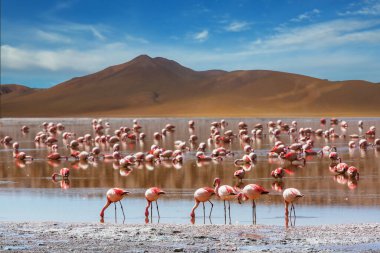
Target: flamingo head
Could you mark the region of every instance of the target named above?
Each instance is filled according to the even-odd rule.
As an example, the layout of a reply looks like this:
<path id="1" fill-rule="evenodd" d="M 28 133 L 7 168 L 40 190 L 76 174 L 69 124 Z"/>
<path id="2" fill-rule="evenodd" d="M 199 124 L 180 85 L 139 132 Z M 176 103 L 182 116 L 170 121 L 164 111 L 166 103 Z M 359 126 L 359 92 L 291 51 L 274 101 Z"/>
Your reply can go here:
<path id="1" fill-rule="evenodd" d="M 221 181 L 220 178 L 215 178 L 214 181 L 213 185 L 214 187 L 220 184 Z"/>
<path id="2" fill-rule="evenodd" d="M 62 168 L 60 171 L 61 176 L 66 178 L 69 177 L 70 171 L 68 168 Z"/>
<path id="3" fill-rule="evenodd" d="M 52 180 L 55 181 L 56 181 L 56 177 L 59 175 L 57 173 L 53 173 L 52 176 Z"/>

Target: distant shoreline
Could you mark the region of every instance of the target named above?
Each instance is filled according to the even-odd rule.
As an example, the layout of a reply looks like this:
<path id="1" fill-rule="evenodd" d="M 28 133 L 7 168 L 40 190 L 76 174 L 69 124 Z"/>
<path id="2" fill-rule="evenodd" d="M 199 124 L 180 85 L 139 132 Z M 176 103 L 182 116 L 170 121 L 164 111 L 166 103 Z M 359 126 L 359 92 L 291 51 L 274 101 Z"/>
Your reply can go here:
<path id="1" fill-rule="evenodd" d="M 343 119 L 362 120 L 369 120 L 373 119 L 375 120 L 380 119 L 380 115 L 378 116 L 324 116 L 270 116 L 272 115 L 266 116 L 225 116 L 227 117 L 219 116 L 172 116 L 127 116 L 123 117 L 105 116 L 106 115 L 101 116 L 73 116 L 51 117 L 47 116 L 35 117 L 0 117 L 0 121 L 25 120 L 39 120 L 48 119 L 57 120 L 61 119 L 66 120 L 75 120 L 79 119 L 86 120 L 98 119 L 98 118 L 114 120 L 132 119 L 163 119 L 167 120 L 174 119 L 191 119 L 195 120 L 210 119 L 223 119 L 227 120 L 250 119 L 265 119 L 271 120 L 276 119 L 316 119 L 325 118 L 327 121 L 331 118 Z"/>
<path id="2" fill-rule="evenodd" d="M 0 222 L 0 250 L 6 250 L 28 252 L 96 252 L 223 252 L 315 252 L 380 252 L 380 223 L 338 225 L 327 225 L 292 227 L 288 229 L 279 226 L 247 225 L 204 225 L 130 224 L 71 223 L 51 222 Z"/>

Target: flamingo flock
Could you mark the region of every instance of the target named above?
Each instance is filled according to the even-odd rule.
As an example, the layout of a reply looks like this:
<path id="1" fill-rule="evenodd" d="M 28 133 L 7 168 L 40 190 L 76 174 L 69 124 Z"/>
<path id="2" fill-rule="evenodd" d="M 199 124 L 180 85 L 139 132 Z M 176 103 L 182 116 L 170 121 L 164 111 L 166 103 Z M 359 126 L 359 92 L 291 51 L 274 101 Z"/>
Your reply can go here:
<path id="1" fill-rule="evenodd" d="M 35 135 L 34 140 L 36 146 L 43 145 L 47 147 L 48 153 L 45 159 L 49 161 L 70 160 L 78 161 L 83 164 L 101 161 L 113 163 L 113 167 L 121 170 L 120 174 L 127 176 L 136 168 L 144 166 L 149 169 L 162 164 L 169 164 L 175 168 L 181 168 L 185 159 L 192 155 L 200 167 L 204 164 L 211 163 L 222 163 L 227 159 L 233 159 L 233 164 L 238 168 L 231 176 L 237 178 L 237 184 L 233 186 L 229 185 L 221 185 L 221 178 L 215 178 L 213 188 L 205 186 L 194 191 L 194 204 L 189 215 L 194 222 L 195 212 L 201 202 L 203 207 L 203 217 L 205 217 L 205 202 L 211 203 L 209 217 L 211 217 L 214 205 L 211 199 L 215 198 L 223 201 L 225 223 L 227 223 L 227 209 L 230 224 L 231 222 L 231 201 L 252 201 L 252 222 L 256 225 L 256 202 L 262 195 L 273 194 L 260 185 L 251 183 L 244 185 L 245 179 L 249 175 L 257 160 L 258 156 L 252 144 L 253 140 L 259 140 L 267 137 L 274 139 L 274 146 L 269 149 L 266 155 L 270 163 L 276 162 L 280 166 L 267 175 L 275 179 L 272 188 L 275 192 L 282 192 L 285 206 L 285 217 L 289 216 L 288 208 L 290 204 L 290 216 L 295 216 L 294 203 L 304 195 L 294 187 L 283 190 L 282 183 L 283 178 L 295 174 L 289 167 L 302 168 L 306 166 L 308 157 L 313 156 L 323 159 L 327 156 L 330 161 L 329 170 L 338 178 L 348 178 L 355 181 L 359 181 L 359 168 L 342 161 L 335 146 L 325 146 L 317 150 L 314 146 L 315 137 L 321 137 L 329 140 L 338 138 L 345 139 L 349 138 L 348 148 L 366 150 L 371 148 L 380 149 L 380 139 L 376 138 L 376 126 L 371 126 L 365 131 L 363 121 L 358 122 L 359 133 L 346 136 L 345 132 L 349 125 L 347 121 L 340 121 L 334 117 L 330 119 L 331 128 L 326 128 L 327 120 L 323 118 L 320 122 L 323 128 L 315 129 L 309 128 L 298 128 L 298 121 L 292 121 L 289 125 L 281 120 L 268 122 L 266 126 L 268 131 L 264 132 L 265 125 L 256 123 L 250 133 L 248 124 L 242 121 L 238 123 L 238 133 L 226 128 L 230 125 L 226 120 L 215 121 L 210 124 L 210 133 L 208 139 L 201 143 L 195 132 L 196 121 L 192 120 L 188 121 L 189 133 L 189 140 L 174 140 L 174 150 L 166 149 L 161 146 L 162 141 L 177 129 L 173 124 L 167 124 L 162 130 L 153 133 L 152 138 L 154 143 L 147 152 L 123 153 L 120 147 L 122 143 L 139 143 L 144 148 L 146 136 L 138 120 L 134 120 L 131 127 L 121 126 L 114 131 L 112 136 L 109 132 L 111 124 L 100 119 L 94 119 L 91 124 L 93 132 L 78 136 L 75 132 L 65 131 L 65 126 L 61 123 L 45 122 L 41 124 L 42 129 Z M 120 188 L 110 188 L 106 194 L 107 202 L 100 212 L 100 216 L 103 221 L 105 210 L 114 202 L 116 211 L 116 203 L 119 202 L 125 219 L 124 209 L 121 201 L 132 193 Z M 145 195 L 147 202 L 145 213 L 146 218 L 153 215 L 153 203 L 156 202 L 157 216 L 160 217 L 158 199 L 167 192 L 155 186 L 146 190 Z M 18 142 L 12 142 L 13 138 L 5 135 L 0 141 L 4 146 L 13 146 L 13 156 L 16 161 L 26 161 L 33 162 L 34 158 L 21 150 Z M 52 174 L 52 181 L 69 184 L 70 168 L 63 168 Z M 238 141 L 241 145 L 241 151 L 234 152 L 228 148 L 233 141 Z M 64 145 L 61 149 L 68 149 L 66 154 L 59 153 L 59 136 Z M 292 143 L 284 143 L 279 136 L 284 134 L 288 135 Z M 337 134 L 333 126 L 339 124 L 342 130 L 342 135 Z M 27 135 L 31 129 L 27 126 L 22 126 L 21 131 Z M 104 145 L 110 147 L 111 153 L 102 153 Z M 91 150 L 83 150 L 84 145 L 92 146 Z"/>

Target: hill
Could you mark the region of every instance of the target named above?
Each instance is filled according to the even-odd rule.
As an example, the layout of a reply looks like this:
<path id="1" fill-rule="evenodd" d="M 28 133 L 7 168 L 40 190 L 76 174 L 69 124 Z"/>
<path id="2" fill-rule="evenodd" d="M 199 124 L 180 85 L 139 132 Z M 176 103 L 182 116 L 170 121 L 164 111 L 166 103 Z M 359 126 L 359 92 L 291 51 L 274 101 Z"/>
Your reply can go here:
<path id="1" fill-rule="evenodd" d="M 130 61 L 122 64 L 109 67 L 101 71 L 81 77 L 77 77 L 50 88 L 21 94 L 12 92 L 15 96 L 2 95 L 1 105 L 3 117 L 36 117 L 93 116 L 112 116 L 116 117 L 139 116 L 302 116 L 327 116 L 331 115 L 340 116 L 380 116 L 380 85 L 364 81 L 346 81 L 334 82 L 296 74 L 265 70 L 231 71 L 212 70 L 208 71 L 195 71 L 185 67 L 174 61 L 159 57 L 152 58 L 144 54 Z"/>

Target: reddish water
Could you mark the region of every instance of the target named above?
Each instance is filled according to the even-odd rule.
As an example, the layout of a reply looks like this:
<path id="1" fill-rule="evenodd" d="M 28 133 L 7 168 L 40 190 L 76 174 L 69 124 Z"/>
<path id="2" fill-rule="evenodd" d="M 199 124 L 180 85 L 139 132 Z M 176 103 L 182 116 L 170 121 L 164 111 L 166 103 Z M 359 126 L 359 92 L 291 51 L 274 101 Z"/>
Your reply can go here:
<path id="1" fill-rule="evenodd" d="M 130 171 L 115 167 L 112 162 L 103 161 L 79 163 L 73 159 L 57 162 L 46 161 L 48 149 L 44 144 L 36 145 L 33 140 L 36 133 L 42 130 L 41 122 L 62 122 L 66 127 L 65 131 L 75 132 L 79 136 L 89 133 L 94 137 L 90 119 L 1 119 L 0 138 L 8 135 L 20 144 L 20 150 L 34 157 L 33 163 L 16 161 L 12 158 L 12 148 L 8 146 L 0 146 L 0 200 L 3 204 L 0 213 L 0 220 L 51 220 L 74 221 L 98 221 L 99 212 L 105 201 L 105 193 L 108 188 L 117 187 L 129 189 L 132 193 L 127 199 L 123 200 L 127 223 L 141 223 L 145 221 L 144 215 L 145 201 L 143 194 L 146 188 L 153 186 L 161 187 L 168 193 L 159 200 L 161 223 L 190 223 L 189 215 L 193 202 L 192 196 L 195 189 L 205 186 L 211 186 L 215 177 L 221 178 L 223 184 L 235 185 L 239 182 L 233 176 L 233 172 L 237 169 L 232 162 L 243 155 L 240 140 L 236 139 L 225 147 L 235 153 L 234 157 L 228 157 L 221 162 L 202 164 L 196 162 L 194 147 L 188 144 L 191 150 L 185 154 L 183 165 L 175 167 L 169 162 L 154 166 L 141 166 Z M 335 145 L 343 161 L 360 169 L 360 180 L 358 181 L 335 175 L 329 171 L 329 159 L 316 156 L 308 157 L 306 167 L 285 166 L 295 174 L 285 176 L 280 185 L 270 176 L 270 172 L 280 166 L 279 159 L 268 159 L 266 155 L 277 139 L 268 135 L 260 139 L 255 139 L 251 144 L 258 156 L 257 162 L 246 174 L 243 184 L 256 183 L 270 190 L 270 194 L 257 201 L 257 223 L 283 225 L 284 217 L 282 198 L 279 188 L 296 187 L 306 196 L 296 204 L 297 218 L 296 225 L 337 223 L 370 222 L 379 221 L 380 186 L 380 150 L 370 147 L 365 151 L 358 149 L 349 149 L 347 145 L 349 138 L 328 139 L 315 137 L 315 151 L 326 145 Z M 190 133 L 187 125 L 188 119 L 141 119 L 142 131 L 148 135 L 144 143 L 122 143 L 121 148 L 123 155 L 139 151 L 147 151 L 153 143 L 153 132 L 159 132 L 168 123 L 175 125 L 177 129 L 157 144 L 167 149 L 174 149 L 174 140 L 188 141 Z M 231 207 L 232 223 L 251 223 L 251 204 L 232 202 Z M 195 119 L 196 125 L 193 134 L 198 135 L 198 142 L 206 142 L 210 132 L 210 123 L 218 119 Z M 260 123 L 266 124 L 270 119 L 227 119 L 229 124 L 226 128 L 238 134 L 238 122 L 243 120 L 249 125 L 249 134 L 255 124 Z M 103 119 L 111 124 L 105 132 L 111 134 L 121 126 L 132 127 L 132 119 Z M 69 182 L 64 183 L 51 181 L 51 174 L 66 166 L 71 169 Z M 211 223 L 224 223 L 223 202 L 214 199 L 214 206 Z M 307 127 L 328 129 L 331 125 L 321 126 L 318 119 L 297 119 L 299 127 Z M 344 134 L 361 134 L 357 126 L 358 119 L 345 119 L 350 126 Z M 364 130 L 373 125 L 380 130 L 380 119 L 364 119 Z M 210 223 L 209 218 L 203 220 L 201 204 L 196 213 L 196 223 Z M 114 209 L 112 205 L 106 212 L 105 222 L 114 222 Z M 59 153 L 68 155 L 69 151 L 63 144 L 59 134 Z M 279 139 L 288 144 L 292 141 L 287 133 L 282 133 Z M 30 132 L 24 135 L 20 130 L 21 125 L 29 125 Z M 103 153 L 111 153 L 111 147 L 104 145 L 100 147 Z M 91 151 L 92 145 L 84 145 L 80 149 Z M 334 126 L 338 134 L 342 134 L 341 126 Z M 118 206 L 118 222 L 121 222 L 121 213 Z M 283 119 L 289 125 L 293 119 Z M 209 152 L 214 146 L 206 148 Z M 210 205 L 206 205 L 206 214 Z M 158 222 L 154 215 L 153 222 Z M 265 125 L 264 132 L 269 131 Z"/>

